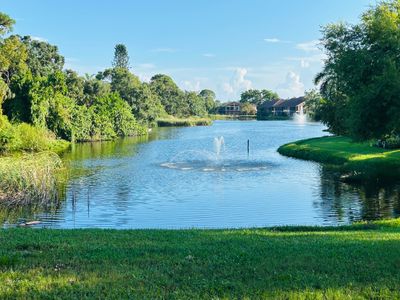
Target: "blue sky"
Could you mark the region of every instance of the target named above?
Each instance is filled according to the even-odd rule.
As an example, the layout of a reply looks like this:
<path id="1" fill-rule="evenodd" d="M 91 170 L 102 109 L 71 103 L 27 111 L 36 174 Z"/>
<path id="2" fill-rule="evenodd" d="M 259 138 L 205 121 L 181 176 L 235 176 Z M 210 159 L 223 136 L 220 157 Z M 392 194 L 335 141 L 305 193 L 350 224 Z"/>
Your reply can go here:
<path id="1" fill-rule="evenodd" d="M 212 89 L 222 101 L 238 99 L 241 91 L 251 88 L 267 88 L 278 92 L 281 97 L 299 96 L 313 87 L 313 78 L 322 66 L 323 53 L 315 46 L 319 38 L 321 25 L 339 21 L 356 22 L 361 13 L 377 1 L 365 0 L 199 0 L 153 0 L 139 1 L 117 0 L 111 1 L 79 0 L 1 0 L 1 10 L 17 20 L 14 33 L 29 35 L 56 45 L 66 59 L 66 68 L 71 68 L 81 73 L 94 73 L 110 66 L 115 43 L 124 43 L 128 48 L 131 60 L 132 71 L 143 80 L 149 80 L 153 74 L 162 73 L 170 75 L 181 88 L 188 90 Z"/>

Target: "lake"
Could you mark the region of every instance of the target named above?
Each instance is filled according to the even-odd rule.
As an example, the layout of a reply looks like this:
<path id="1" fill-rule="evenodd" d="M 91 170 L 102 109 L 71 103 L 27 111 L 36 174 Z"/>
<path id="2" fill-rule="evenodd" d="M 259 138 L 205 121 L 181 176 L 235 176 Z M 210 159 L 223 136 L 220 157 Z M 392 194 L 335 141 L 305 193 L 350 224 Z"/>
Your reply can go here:
<path id="1" fill-rule="evenodd" d="M 24 220 L 41 220 L 39 227 L 62 228 L 161 228 L 165 229 L 188 228 L 220 228 L 259 227 L 281 225 L 332 225 L 345 224 L 358 220 L 369 220 L 398 216 L 400 212 L 399 186 L 351 185 L 340 182 L 337 175 L 321 164 L 283 157 L 275 151 L 279 146 L 290 141 L 326 135 L 324 126 L 318 123 L 298 123 L 294 121 L 216 121 L 211 127 L 163 128 L 155 130 L 147 138 L 128 138 L 110 142 L 77 144 L 62 157 L 71 172 L 65 189 L 65 199 L 53 209 L 9 211 L 3 212 L 3 226 L 8 227 Z M 249 139 L 249 153 L 246 147 Z"/>

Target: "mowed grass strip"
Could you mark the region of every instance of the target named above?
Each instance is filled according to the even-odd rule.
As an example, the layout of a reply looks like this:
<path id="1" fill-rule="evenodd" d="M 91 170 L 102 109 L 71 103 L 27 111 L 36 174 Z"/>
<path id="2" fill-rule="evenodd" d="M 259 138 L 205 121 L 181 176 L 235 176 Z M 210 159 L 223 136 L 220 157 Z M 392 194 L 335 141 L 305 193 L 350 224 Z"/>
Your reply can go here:
<path id="1" fill-rule="evenodd" d="M 373 298 L 386 299 L 400 298 L 400 220 L 389 221 L 343 227 L 322 228 L 314 227 L 285 227 L 265 229 L 211 230 L 86 230 L 12 229 L 0 231 L 0 299 L 126 299 L 130 298 L 147 299 L 264 299 L 369 299 Z"/>

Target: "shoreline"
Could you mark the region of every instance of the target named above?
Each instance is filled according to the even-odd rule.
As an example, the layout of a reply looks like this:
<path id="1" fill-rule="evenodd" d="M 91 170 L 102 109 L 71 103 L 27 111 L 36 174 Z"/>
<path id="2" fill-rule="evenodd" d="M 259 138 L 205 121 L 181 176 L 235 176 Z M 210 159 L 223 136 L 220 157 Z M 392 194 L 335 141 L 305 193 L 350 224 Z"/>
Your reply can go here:
<path id="1" fill-rule="evenodd" d="M 400 178 L 400 149 L 385 149 L 376 147 L 366 143 L 353 142 L 350 138 L 339 136 L 326 136 L 324 137 L 314 138 L 288 143 L 279 147 L 277 151 L 282 155 L 289 157 L 322 163 L 327 165 L 342 173 L 342 178 L 346 181 L 354 181 L 373 180 L 377 181 L 384 180 L 396 180 Z"/>

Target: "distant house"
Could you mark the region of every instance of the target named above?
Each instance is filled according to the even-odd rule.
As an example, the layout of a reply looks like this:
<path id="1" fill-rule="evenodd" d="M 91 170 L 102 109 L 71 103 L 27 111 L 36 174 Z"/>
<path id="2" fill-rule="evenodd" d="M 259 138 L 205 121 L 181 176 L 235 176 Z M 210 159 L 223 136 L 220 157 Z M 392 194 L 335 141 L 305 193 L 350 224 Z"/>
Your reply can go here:
<path id="1" fill-rule="evenodd" d="M 241 103 L 239 102 L 230 102 L 226 103 L 223 103 L 220 108 L 219 111 L 220 114 L 231 115 L 240 115 L 241 113 Z"/>
<path id="2" fill-rule="evenodd" d="M 268 100 L 270 101 L 265 101 L 260 105 L 258 106 L 257 111 L 258 116 L 267 116 L 272 114 L 272 110 L 274 105 L 275 104 L 280 100 Z"/>
<path id="3" fill-rule="evenodd" d="M 275 116 L 291 116 L 296 113 L 304 112 L 304 107 L 305 101 L 304 97 L 299 97 L 297 98 L 293 98 L 285 100 L 281 99 L 282 100 L 277 100 L 267 101 L 263 103 L 259 106 L 259 115 L 266 116 L 270 115 Z"/>

